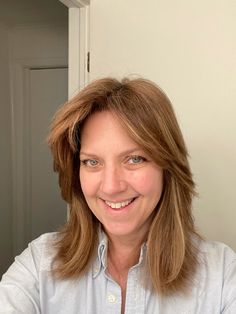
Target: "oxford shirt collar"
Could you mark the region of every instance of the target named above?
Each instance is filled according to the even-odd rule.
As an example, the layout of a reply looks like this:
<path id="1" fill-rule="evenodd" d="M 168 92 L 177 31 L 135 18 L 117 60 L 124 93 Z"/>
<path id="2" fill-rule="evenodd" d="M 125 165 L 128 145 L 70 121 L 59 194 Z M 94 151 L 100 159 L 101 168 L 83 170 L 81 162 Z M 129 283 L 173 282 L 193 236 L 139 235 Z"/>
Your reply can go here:
<path id="1" fill-rule="evenodd" d="M 102 229 L 100 225 L 99 228 L 98 233 L 98 237 L 99 243 L 98 241 L 97 257 L 93 264 L 93 278 L 95 279 L 99 274 L 102 270 L 106 271 L 107 265 L 107 259 L 108 243 L 108 239 L 105 233 Z M 145 241 L 141 247 L 139 259 L 138 263 L 131 268 L 133 268 L 140 267 L 143 262 L 146 255 L 146 250 L 147 246 Z"/>

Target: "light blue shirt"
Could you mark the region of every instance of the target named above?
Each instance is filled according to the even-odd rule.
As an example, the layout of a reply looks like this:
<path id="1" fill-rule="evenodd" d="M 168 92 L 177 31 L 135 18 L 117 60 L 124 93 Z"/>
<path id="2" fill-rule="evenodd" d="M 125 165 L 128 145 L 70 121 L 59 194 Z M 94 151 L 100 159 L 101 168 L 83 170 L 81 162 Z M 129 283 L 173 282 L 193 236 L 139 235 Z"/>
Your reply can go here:
<path id="1" fill-rule="evenodd" d="M 29 244 L 28 248 L 18 257 L 3 277 L 0 286 L 0 314 L 29 314 L 33 313 L 50 314 L 121 314 L 121 290 L 119 286 L 106 271 L 107 251 L 107 237 L 103 234 L 100 238 L 97 257 L 87 274 L 76 280 L 57 281 L 50 274 L 53 258 L 55 253 L 52 248 L 51 243 L 57 236 L 57 232 L 43 235 Z M 197 273 L 189 289 L 189 293 L 185 295 L 176 294 L 170 297 L 162 298 L 143 286 L 140 280 L 140 273 L 144 267 L 144 257 L 146 253 L 146 245 L 142 246 L 138 264 L 129 269 L 127 284 L 125 314 L 209 314 L 216 314 L 221 313 L 236 314 L 236 255 L 230 248 L 223 244 L 214 242 L 205 242 L 200 240 L 198 243 L 200 251 L 200 265 Z"/>

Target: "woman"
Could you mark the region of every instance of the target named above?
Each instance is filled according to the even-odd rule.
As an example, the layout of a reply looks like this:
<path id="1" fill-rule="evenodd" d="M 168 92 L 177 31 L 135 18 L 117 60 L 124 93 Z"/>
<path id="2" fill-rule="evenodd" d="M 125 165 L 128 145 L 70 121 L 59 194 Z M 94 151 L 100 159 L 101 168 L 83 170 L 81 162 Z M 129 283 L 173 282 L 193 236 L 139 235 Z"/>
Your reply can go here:
<path id="1" fill-rule="evenodd" d="M 105 78 L 92 83 L 59 110 L 54 119 L 48 141 L 54 158 L 55 169 L 58 173 L 62 196 L 70 206 L 70 216 L 68 222 L 60 232 L 44 235 L 32 242 L 26 250 L 21 254 L 3 277 L 0 287 L 0 313 L 120 313 L 130 314 L 146 313 L 236 313 L 236 254 L 224 244 L 204 242 L 195 230 L 191 209 L 192 199 L 195 194 L 194 185 L 187 158 L 187 150 L 170 102 L 164 93 L 152 82 L 142 79 L 124 79 L 120 82 L 111 78 Z"/>

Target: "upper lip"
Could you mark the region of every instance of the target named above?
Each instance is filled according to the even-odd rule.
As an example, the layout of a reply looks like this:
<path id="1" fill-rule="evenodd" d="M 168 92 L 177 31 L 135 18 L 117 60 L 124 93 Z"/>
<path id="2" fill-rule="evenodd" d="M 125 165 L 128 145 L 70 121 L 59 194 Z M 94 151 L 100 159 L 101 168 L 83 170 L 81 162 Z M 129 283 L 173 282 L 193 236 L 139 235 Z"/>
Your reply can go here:
<path id="1" fill-rule="evenodd" d="M 128 198 L 121 200 L 109 200 L 101 198 L 103 201 L 111 203 L 120 203 L 133 200 L 137 197 L 130 197 L 132 198 Z"/>

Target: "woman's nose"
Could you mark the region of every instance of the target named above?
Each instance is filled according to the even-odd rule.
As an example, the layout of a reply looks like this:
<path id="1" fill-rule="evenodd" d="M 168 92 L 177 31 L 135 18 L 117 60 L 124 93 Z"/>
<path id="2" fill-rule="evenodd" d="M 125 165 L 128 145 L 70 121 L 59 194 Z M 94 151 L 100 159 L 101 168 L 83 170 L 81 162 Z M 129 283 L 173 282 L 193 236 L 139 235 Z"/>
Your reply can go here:
<path id="1" fill-rule="evenodd" d="M 120 167 L 110 166 L 111 167 L 106 167 L 103 171 L 101 180 L 101 184 L 100 188 L 102 192 L 103 193 L 107 195 L 113 195 L 125 191 L 127 184 L 125 177 L 121 168 Z"/>

